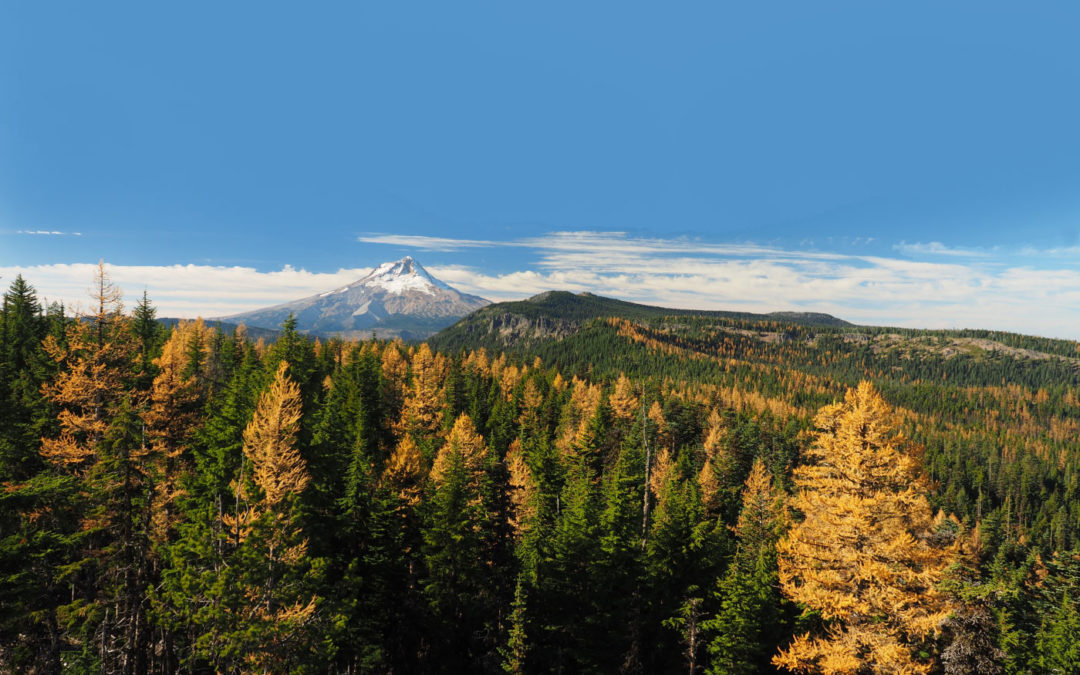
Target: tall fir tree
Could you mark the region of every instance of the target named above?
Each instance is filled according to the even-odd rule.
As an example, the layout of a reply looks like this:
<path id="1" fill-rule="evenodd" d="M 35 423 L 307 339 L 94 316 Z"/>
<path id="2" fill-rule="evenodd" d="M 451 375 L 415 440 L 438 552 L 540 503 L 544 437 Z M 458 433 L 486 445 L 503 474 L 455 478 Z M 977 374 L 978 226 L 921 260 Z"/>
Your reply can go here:
<path id="1" fill-rule="evenodd" d="M 150 301 L 147 291 L 144 291 L 132 312 L 132 330 L 138 343 L 139 358 L 137 367 L 140 384 L 140 388 L 148 388 L 151 381 L 156 374 L 153 361 L 157 347 L 163 333 L 161 325 L 156 320 L 156 309 Z"/>
<path id="2" fill-rule="evenodd" d="M 4 295 L 0 316 L 0 482 L 24 480 L 39 471 L 42 466 L 37 450 L 39 439 L 46 424 L 48 409 L 40 390 L 48 374 L 48 365 L 40 346 L 48 328 L 34 289 L 19 274 Z"/>
<path id="3" fill-rule="evenodd" d="M 716 593 L 719 609 L 714 617 L 705 622 L 705 631 L 712 636 L 708 645 L 710 661 L 707 671 L 710 675 L 748 675 L 766 670 L 783 628 L 779 587 L 776 546 L 783 522 L 782 502 L 762 461 L 758 460 L 753 465 L 742 494 L 742 506 L 735 531 L 738 542 L 735 556 L 727 572 L 719 581 Z"/>
<path id="4" fill-rule="evenodd" d="M 484 530 L 496 526 L 499 515 L 493 512 L 491 485 L 491 456 L 486 444 L 467 415 L 461 414 L 434 461 L 430 475 L 431 493 L 424 527 L 425 591 L 434 619 L 430 668 L 456 670 L 474 667 L 491 670 L 498 668 L 500 640 L 483 639 L 498 631 L 499 584 L 491 576 L 492 555 Z"/>

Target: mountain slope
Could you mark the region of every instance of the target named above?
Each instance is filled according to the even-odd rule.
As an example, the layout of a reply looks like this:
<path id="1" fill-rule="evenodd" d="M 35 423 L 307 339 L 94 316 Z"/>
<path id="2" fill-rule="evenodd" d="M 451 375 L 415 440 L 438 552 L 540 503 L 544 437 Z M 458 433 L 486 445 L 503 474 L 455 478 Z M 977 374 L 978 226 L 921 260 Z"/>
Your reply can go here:
<path id="1" fill-rule="evenodd" d="M 827 314 L 818 313 L 782 312 L 767 314 L 740 312 L 673 309 L 644 305 L 598 296 L 588 293 L 575 294 L 563 291 L 549 291 L 521 301 L 497 303 L 482 309 L 428 339 L 432 346 L 443 350 L 465 348 L 510 348 L 521 343 L 566 338 L 584 329 L 589 322 L 605 318 L 616 318 L 634 321 L 657 321 L 677 317 L 711 320 L 736 320 L 756 322 L 780 322 L 793 325 L 841 328 L 854 325 Z"/>
<path id="2" fill-rule="evenodd" d="M 858 326 L 825 314 L 793 313 L 761 314 L 675 310 L 639 305 L 586 294 L 545 293 L 525 301 L 495 304 L 481 309 L 427 340 L 434 349 L 449 352 L 480 349 L 516 354 L 527 362 L 535 357 L 566 372 L 617 376 L 621 371 L 632 377 L 685 377 L 689 371 L 698 382 L 728 382 L 733 370 L 754 371 L 757 387 L 764 379 L 761 370 L 801 371 L 811 378 L 823 378 L 834 383 L 830 390 L 857 384 L 862 379 L 877 380 L 886 391 L 900 382 L 905 388 L 930 381 L 993 387 L 1008 382 L 1036 388 L 1054 385 L 1080 386 L 1080 346 L 1076 342 L 981 330 L 929 330 Z M 770 396 L 786 388 L 777 381 L 765 388 Z"/>
<path id="3" fill-rule="evenodd" d="M 423 338 L 451 324 L 457 319 L 491 303 L 483 298 L 462 293 L 435 278 L 410 256 L 397 261 L 384 263 L 363 278 L 343 287 L 287 303 L 222 318 L 227 321 L 271 329 L 279 328 L 291 313 L 296 317 L 298 330 L 311 334 L 354 338 L 370 336 L 373 332 L 380 337 Z"/>

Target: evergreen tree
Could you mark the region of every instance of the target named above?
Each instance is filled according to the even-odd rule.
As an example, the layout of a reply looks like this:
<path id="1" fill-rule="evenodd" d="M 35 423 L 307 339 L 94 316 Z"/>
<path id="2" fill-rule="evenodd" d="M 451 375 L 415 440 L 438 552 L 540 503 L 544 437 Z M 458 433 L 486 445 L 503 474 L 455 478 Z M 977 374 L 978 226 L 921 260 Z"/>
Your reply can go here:
<path id="1" fill-rule="evenodd" d="M 0 481 L 21 481 L 33 475 L 43 467 L 37 452 L 38 442 L 48 414 L 47 406 L 40 392 L 41 386 L 48 374 L 41 343 L 46 334 L 47 325 L 33 288 L 19 274 L 4 295 L 0 318 Z"/>
<path id="2" fill-rule="evenodd" d="M 161 331 L 160 326 L 156 319 L 156 309 L 150 302 L 147 292 L 144 290 L 142 297 L 138 301 L 132 313 L 132 330 L 138 343 L 139 359 L 137 367 L 140 387 L 145 389 L 149 387 L 150 382 L 156 373 L 152 363 Z"/>
<path id="3" fill-rule="evenodd" d="M 685 660 L 688 674 L 693 675 L 699 671 L 699 655 L 703 625 L 702 598 L 692 595 L 681 605 L 676 615 L 664 621 L 664 625 L 678 630 L 682 636 L 685 653 Z M 695 586 L 690 592 L 697 592 Z"/>
<path id="4" fill-rule="evenodd" d="M 1032 665 L 1043 672 L 1052 673 L 1080 673 L 1080 609 L 1077 605 L 1077 596 L 1080 591 L 1080 553 L 1074 552 L 1056 555 L 1046 565 L 1042 582 L 1033 603 L 1040 619 L 1035 638 L 1036 657 Z"/>
<path id="5" fill-rule="evenodd" d="M 357 672 L 416 671 L 419 667 L 416 647 L 423 632 L 421 607 L 412 570 L 418 566 L 416 558 L 415 519 L 391 488 L 379 485 L 368 457 L 357 448 L 349 468 L 344 495 L 340 501 L 340 534 L 335 560 L 344 565 L 340 581 L 329 586 L 340 607 L 340 634 L 334 635 L 340 647 L 338 663 Z"/>
<path id="6" fill-rule="evenodd" d="M 535 636 L 532 641 L 531 662 L 541 671 L 566 672 L 596 671 L 601 669 L 599 652 L 606 647 L 607 636 L 603 619 L 609 609 L 603 606 L 597 583 L 600 574 L 593 562 L 600 558 L 599 536 L 599 499 L 590 473 L 580 460 L 568 468 L 566 480 L 556 502 L 556 517 L 550 544 L 550 554 L 542 560 L 537 575 L 537 590 L 530 595 L 536 600 Z"/>
<path id="7" fill-rule="evenodd" d="M 604 507 L 600 516 L 600 557 L 593 563 L 596 567 L 594 580 L 597 585 L 593 592 L 603 608 L 602 617 L 618 628 L 615 635 L 604 644 L 595 647 L 607 662 L 606 668 L 643 669 L 644 618 L 643 613 L 645 600 L 641 586 L 643 568 L 642 503 L 646 488 L 645 469 L 645 452 L 639 443 L 639 423 L 623 435 L 624 441 L 614 465 L 603 479 Z"/>
<path id="8" fill-rule="evenodd" d="M 71 511 L 73 482 L 51 474 L 39 453 L 40 436 L 50 430 L 48 403 L 41 393 L 41 385 L 49 377 L 49 365 L 40 345 L 49 328 L 49 320 L 43 317 L 34 289 L 20 275 L 13 281 L 0 306 L 0 605 L 7 609 L 0 621 L 0 653 L 9 654 L 4 659 L 12 670 L 57 670 L 61 640 L 54 613 L 60 584 L 58 566 L 73 543 L 63 532 L 69 529 L 76 515 Z"/>
<path id="9" fill-rule="evenodd" d="M 668 451 L 663 449 L 651 475 L 656 496 L 645 554 L 644 590 L 648 611 L 644 625 L 650 657 L 647 670 L 659 669 L 664 663 L 677 662 L 680 652 L 699 667 L 703 641 L 703 621 L 708 605 L 699 589 L 713 583 L 728 552 L 728 539 L 723 526 L 717 531 L 716 524 L 704 515 L 697 483 L 693 479 L 687 453 L 681 454 L 677 462 L 664 459 Z M 677 628 L 682 640 L 677 640 L 672 628 Z M 690 640 L 693 644 L 692 654 L 688 652 Z"/>
<path id="10" fill-rule="evenodd" d="M 432 491 L 424 531 L 425 591 L 435 619 L 435 650 L 431 667 L 454 670 L 476 667 L 492 670 L 498 667 L 498 642 L 490 643 L 480 638 L 498 630 L 499 585 L 491 575 L 492 551 L 484 531 L 496 526 L 499 514 L 493 510 L 491 487 L 491 458 L 484 440 L 477 432 L 470 418 L 463 414 L 458 419 L 434 461 L 430 476 Z"/>
<path id="11" fill-rule="evenodd" d="M 727 572 L 718 584 L 716 595 L 720 607 L 715 617 L 706 622 L 705 629 L 712 636 L 708 646 L 711 659 L 707 672 L 713 675 L 739 675 L 755 673 L 765 670 L 776 647 L 783 625 L 780 603 L 776 549 L 782 523 L 781 501 L 762 462 L 758 460 L 753 466 L 742 493 L 742 507 L 735 530 L 738 543 L 736 554 Z"/>
<path id="12" fill-rule="evenodd" d="M 1043 618 L 1043 624 L 1037 637 L 1037 649 L 1039 653 L 1038 665 L 1045 673 L 1065 673 L 1074 674 L 1080 672 L 1080 610 L 1076 605 L 1076 600 L 1064 591 L 1057 607 Z"/>
<path id="13" fill-rule="evenodd" d="M 502 668 L 504 672 L 515 675 L 520 675 L 526 672 L 526 665 L 528 650 L 527 608 L 527 589 L 520 578 L 516 586 L 510 617 L 510 625 L 506 647 L 500 650 L 503 657 Z"/>

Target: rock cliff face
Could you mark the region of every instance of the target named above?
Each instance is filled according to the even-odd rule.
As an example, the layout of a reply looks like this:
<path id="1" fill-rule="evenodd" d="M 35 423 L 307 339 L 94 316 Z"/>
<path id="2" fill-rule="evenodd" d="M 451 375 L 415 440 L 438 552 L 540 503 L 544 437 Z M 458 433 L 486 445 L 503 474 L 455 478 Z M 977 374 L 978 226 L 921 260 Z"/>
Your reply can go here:
<path id="1" fill-rule="evenodd" d="M 296 317 L 298 330 L 308 333 L 339 336 L 350 338 L 368 336 L 373 332 L 380 337 L 424 338 L 453 323 L 462 317 L 491 303 L 483 298 L 462 293 L 433 277 L 417 262 L 409 256 L 400 260 L 382 264 L 362 279 L 343 287 L 284 304 L 222 318 L 227 321 L 271 329 L 279 328 L 291 313 Z"/>
<path id="2" fill-rule="evenodd" d="M 486 324 L 486 332 L 497 336 L 507 343 L 520 340 L 545 339 L 561 339 L 567 337 L 577 331 L 581 325 L 577 322 L 542 316 L 532 318 L 512 313 L 503 313 L 490 317 Z"/>

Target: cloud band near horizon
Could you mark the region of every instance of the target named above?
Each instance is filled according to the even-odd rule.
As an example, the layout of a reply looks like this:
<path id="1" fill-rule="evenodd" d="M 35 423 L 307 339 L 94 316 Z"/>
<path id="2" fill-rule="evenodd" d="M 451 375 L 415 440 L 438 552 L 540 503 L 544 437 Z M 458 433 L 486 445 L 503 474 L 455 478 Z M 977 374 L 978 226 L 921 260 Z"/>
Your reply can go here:
<path id="1" fill-rule="evenodd" d="M 615 232 L 559 232 L 533 238 L 500 242 L 372 233 L 358 238 L 363 244 L 388 246 L 388 260 L 402 251 L 464 252 L 473 249 L 509 246 L 532 250 L 536 262 L 511 273 L 494 274 L 464 263 L 427 267 L 437 277 L 460 290 L 496 301 L 518 299 L 551 289 L 583 291 L 662 306 L 765 312 L 787 310 L 827 312 L 856 323 L 925 328 L 985 328 L 1072 339 L 1080 338 L 1080 272 L 1072 265 L 1049 269 L 1010 263 L 988 252 L 975 255 L 930 244 L 903 244 L 902 254 L 926 253 L 929 260 L 782 249 L 754 244 L 715 244 L 684 238 L 638 238 Z M 345 285 L 365 275 L 370 268 L 340 269 L 333 272 L 314 272 L 288 266 L 276 271 L 202 265 L 142 266 L 107 266 L 116 283 L 125 291 L 129 305 L 146 289 L 162 317 L 224 316 L 289 301 Z M 85 305 L 94 263 L 0 267 L 0 278 L 10 279 L 19 272 L 47 299 Z"/>

